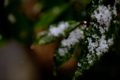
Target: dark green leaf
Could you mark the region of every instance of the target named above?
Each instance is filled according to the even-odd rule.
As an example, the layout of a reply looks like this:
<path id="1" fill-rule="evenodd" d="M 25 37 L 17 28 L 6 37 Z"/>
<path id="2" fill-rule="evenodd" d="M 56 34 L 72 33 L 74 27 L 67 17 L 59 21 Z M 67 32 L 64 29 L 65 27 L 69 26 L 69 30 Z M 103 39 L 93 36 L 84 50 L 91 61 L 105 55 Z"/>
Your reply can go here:
<path id="1" fill-rule="evenodd" d="M 86 28 L 85 33 L 85 38 L 83 42 L 83 46 L 81 52 L 80 58 L 78 63 L 78 67 L 75 73 L 75 75 L 73 79 L 74 80 L 76 80 L 78 76 L 81 76 L 82 75 L 89 69 L 94 65 L 99 62 L 99 61 L 103 56 L 106 53 L 110 51 L 111 48 L 112 50 L 112 45 L 113 45 L 117 35 L 118 35 L 119 27 L 118 9 L 120 7 L 117 7 L 118 3 L 114 3 L 114 5 L 110 4 L 107 4 L 107 3 L 106 0 L 102 0 L 96 1 L 98 0 L 92 0 L 89 2 L 91 5 L 90 4 L 87 10 L 89 11 L 88 14 L 89 14 L 91 19 L 90 18 L 91 22 L 89 24 L 88 28 Z M 92 7 L 92 6 L 96 6 L 97 7 Z M 102 2 L 98 2 L 100 1 L 101 1 Z M 105 2 L 106 4 L 104 4 Z M 99 4 L 96 4 L 97 3 Z"/>
<path id="2" fill-rule="evenodd" d="M 60 15 L 64 12 L 66 12 L 64 11 L 68 9 L 67 8 L 71 5 L 69 4 L 61 4 L 53 7 L 42 15 L 40 18 L 41 19 L 38 19 L 34 26 L 36 28 L 34 29 L 43 28 L 49 25 L 55 21 L 59 16 L 60 18 Z"/>
<path id="3" fill-rule="evenodd" d="M 76 48 L 81 40 L 82 39 L 84 38 L 83 31 L 83 30 L 79 28 L 82 28 L 82 25 L 76 28 L 76 29 L 69 33 L 69 36 L 61 41 L 60 45 L 56 48 L 54 55 L 54 59 L 55 71 L 56 72 L 59 67 L 64 63 L 68 61 L 73 55 L 74 57 L 73 53 L 74 53 Z"/>

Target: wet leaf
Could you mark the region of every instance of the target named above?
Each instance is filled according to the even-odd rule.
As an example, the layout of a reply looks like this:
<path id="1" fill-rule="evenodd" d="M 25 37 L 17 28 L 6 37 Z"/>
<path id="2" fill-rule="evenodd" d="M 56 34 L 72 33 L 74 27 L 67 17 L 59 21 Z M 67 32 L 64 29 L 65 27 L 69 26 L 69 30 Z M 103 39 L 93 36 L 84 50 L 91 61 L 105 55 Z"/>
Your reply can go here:
<path id="1" fill-rule="evenodd" d="M 76 28 L 76 29 L 69 33 L 68 37 L 62 40 L 58 47 L 56 49 L 54 55 L 54 59 L 55 73 L 59 67 L 64 63 L 68 61 L 72 56 L 75 56 L 74 53 L 76 49 L 76 48 L 81 41 L 84 37 L 84 31 L 83 33 L 84 30 L 80 28 L 83 28 L 81 27 L 85 25 L 83 25 L 80 26 Z"/>
<path id="2" fill-rule="evenodd" d="M 38 33 L 38 35 L 36 37 L 35 44 L 42 45 L 51 43 L 61 38 L 68 36 L 69 33 L 73 30 L 80 25 L 80 23 L 75 21 L 71 21 L 65 22 L 61 21 L 63 22 L 60 22 L 56 24 L 50 25 L 50 26 L 49 30 Z"/>
<path id="3" fill-rule="evenodd" d="M 88 70 L 97 63 L 98 63 L 103 56 L 111 50 L 114 43 L 117 35 L 118 35 L 119 28 L 119 24 L 118 11 L 119 10 L 118 3 L 114 3 L 114 5 L 110 4 L 108 4 L 107 5 L 107 1 L 103 0 L 95 1 L 97 0 L 91 0 L 89 3 L 89 7 L 87 7 L 88 15 L 90 15 L 90 19 L 91 21 L 89 23 L 88 28 L 85 29 L 85 38 L 83 42 L 83 46 L 81 51 L 80 58 L 78 63 L 78 67 L 75 73 L 75 77 L 74 75 L 73 80 L 75 80 L 79 77 L 77 76 L 81 76 Z M 106 4 L 104 4 L 105 2 Z M 97 3 L 99 4 L 96 4 Z"/>

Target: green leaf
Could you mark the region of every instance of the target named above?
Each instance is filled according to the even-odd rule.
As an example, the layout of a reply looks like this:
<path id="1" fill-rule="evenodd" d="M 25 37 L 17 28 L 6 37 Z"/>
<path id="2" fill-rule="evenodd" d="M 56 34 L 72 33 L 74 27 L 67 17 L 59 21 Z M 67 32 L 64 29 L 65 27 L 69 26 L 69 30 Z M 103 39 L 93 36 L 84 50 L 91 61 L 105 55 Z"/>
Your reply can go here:
<path id="1" fill-rule="evenodd" d="M 80 28 L 84 25 L 82 25 L 76 28 L 76 29 L 71 32 L 70 32 L 68 37 L 62 40 L 58 47 L 56 49 L 54 55 L 54 59 L 55 73 L 59 67 L 64 63 L 68 61 L 73 55 L 74 57 L 73 53 L 74 53 L 76 48 L 81 40 L 82 39 L 84 38 L 83 30 Z"/>
<path id="2" fill-rule="evenodd" d="M 70 32 L 71 31 L 77 27 L 78 27 L 80 23 L 75 21 L 71 21 L 65 22 L 61 21 L 63 22 L 60 22 L 56 24 L 50 25 L 50 26 L 49 30 L 38 33 L 36 37 L 35 44 L 42 45 L 51 43 L 59 39 L 67 36 Z"/>
<path id="3" fill-rule="evenodd" d="M 60 17 L 60 15 L 64 13 L 66 9 L 67 10 L 69 8 L 70 4 L 60 4 L 58 5 L 53 7 L 46 12 L 36 21 L 34 26 L 35 28 L 35 30 L 39 28 L 44 28 L 51 24 L 52 23 L 59 17 Z"/>
<path id="4" fill-rule="evenodd" d="M 101 58 L 106 54 L 104 53 L 108 53 L 112 47 L 115 41 L 116 37 L 118 34 L 119 29 L 119 25 L 118 10 L 119 10 L 118 3 L 114 3 L 114 5 L 110 4 L 108 4 L 106 0 L 100 1 L 102 0 L 96 1 L 97 0 L 92 0 L 89 2 L 91 5 L 90 7 L 90 4 L 87 10 L 88 11 L 88 15 L 89 13 L 91 20 L 90 18 L 91 22 L 89 24 L 88 28 L 85 29 L 85 38 L 83 42 L 83 46 L 81 51 L 80 58 L 78 63 L 78 67 L 73 78 L 73 80 L 75 80 L 79 77 L 77 76 L 81 76 L 89 69 L 94 65 L 99 62 Z M 102 5 L 105 3 L 107 5 Z M 92 6 L 96 6 L 97 7 L 92 7 Z M 98 2 L 101 1 L 100 3 Z M 96 4 L 97 3 L 99 4 Z M 93 11 L 90 11 L 91 10 Z"/>

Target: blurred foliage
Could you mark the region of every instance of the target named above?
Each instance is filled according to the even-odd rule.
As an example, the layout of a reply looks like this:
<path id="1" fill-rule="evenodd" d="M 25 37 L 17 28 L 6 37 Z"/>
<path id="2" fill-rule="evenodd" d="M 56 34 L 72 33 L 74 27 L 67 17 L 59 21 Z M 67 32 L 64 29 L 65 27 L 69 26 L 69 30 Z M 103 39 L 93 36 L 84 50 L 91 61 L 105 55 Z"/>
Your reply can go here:
<path id="1" fill-rule="evenodd" d="M 79 77 L 77 76 L 81 76 L 89 69 L 94 65 L 100 61 L 104 54 L 111 50 L 113 48 L 113 44 L 115 41 L 117 35 L 118 37 L 119 29 L 119 19 L 118 15 L 116 15 L 113 13 L 116 12 L 116 14 L 119 14 L 119 2 L 116 2 L 116 4 L 113 0 L 109 2 L 110 1 L 105 0 L 101 1 L 94 0 L 90 0 L 87 5 L 86 12 L 87 12 L 88 20 L 87 20 L 88 22 L 87 27 L 84 32 L 85 34 L 85 38 L 83 39 L 83 43 L 81 53 L 78 60 L 78 67 L 73 78 L 73 80 L 75 80 Z M 60 45 L 56 48 L 55 53 L 54 60 L 55 67 L 55 71 L 57 71 L 58 67 L 59 67 L 64 63 L 68 61 L 72 56 L 76 48 L 77 44 L 74 44 L 74 47 L 73 45 L 69 51 L 68 47 L 69 47 L 68 45 L 64 47 Z M 102 7 L 100 5 L 104 6 L 105 8 L 109 8 L 106 6 L 110 5 L 110 9 L 107 9 L 111 11 L 110 17 L 111 17 L 111 19 L 109 25 L 109 26 L 107 26 L 107 23 L 105 24 L 99 22 L 99 20 L 100 19 L 101 20 L 100 16 L 99 18 L 98 20 L 98 17 L 100 14 L 100 12 L 97 10 L 96 15 L 98 11 L 98 15 L 94 17 L 92 17 L 94 11 L 94 15 L 97 8 L 100 9 L 102 9 L 98 7 Z M 47 34 L 50 34 L 49 32 L 47 33 L 47 32 L 44 34 L 39 36 L 41 37 L 37 40 L 41 42 L 46 41 L 43 43 L 53 42 L 53 40 L 55 40 L 52 35 L 48 37 Z M 103 49 L 99 51 L 96 50 L 100 48 L 101 49 L 100 47 L 104 47 L 105 46 L 106 46 L 104 51 Z M 66 41 L 66 44 L 67 42 L 69 44 L 73 42 Z M 102 32 L 100 28 L 102 28 L 102 30 L 106 30 L 102 33 Z M 72 33 L 71 32 L 71 30 L 69 31 L 68 29 L 68 33 Z M 102 15 L 101 16 L 106 15 L 103 13 L 101 13 Z M 37 44 L 41 45 L 41 43 L 37 42 Z M 108 27 L 108 28 L 108 30 L 105 29 L 105 27 Z M 104 23 L 104 19 L 102 17 L 102 19 Z M 58 51 L 62 49 L 62 51 L 60 52 Z M 105 43 L 101 42 L 104 40 Z M 58 28 L 59 30 L 59 26 L 57 26 Z M 94 37 L 92 36 L 97 35 Z M 64 41 L 63 39 L 61 42 Z M 113 11 L 114 9 L 114 12 L 111 12 Z M 48 28 L 51 29 L 51 28 L 52 27 Z M 105 37 L 105 39 L 102 38 Z M 87 47 L 90 46 L 90 48 Z M 58 39 L 57 37 L 56 40 Z M 69 35 L 71 34 L 67 34 Z M 49 42 L 49 38 L 50 40 Z M 113 26 L 115 27 L 112 27 Z M 91 49 L 93 50 L 90 50 Z"/>
<path id="2" fill-rule="evenodd" d="M 86 20 L 85 5 L 86 7 L 87 0 L 56 0 L 28 0 L 5 0 L 0 4 L 2 4 L 3 14 L 0 15 L 3 16 L 4 21 L 2 23 L 6 24 L 0 28 L 0 34 L 2 37 L 2 38 L 0 37 L 1 43 L 2 45 L 3 41 L 8 40 L 11 38 L 14 38 L 21 42 L 25 44 L 31 44 L 34 38 L 34 33 L 37 33 L 35 32 L 43 30 L 47 28 L 48 28 L 49 25 L 57 22 L 62 21 L 74 20 L 79 21 Z M 27 8 L 27 5 L 31 5 L 29 6 Z M 26 14 L 27 10 L 29 10 L 28 13 L 27 12 Z M 29 9 L 30 8 L 32 9 Z M 31 14 L 33 15 L 30 15 Z"/>

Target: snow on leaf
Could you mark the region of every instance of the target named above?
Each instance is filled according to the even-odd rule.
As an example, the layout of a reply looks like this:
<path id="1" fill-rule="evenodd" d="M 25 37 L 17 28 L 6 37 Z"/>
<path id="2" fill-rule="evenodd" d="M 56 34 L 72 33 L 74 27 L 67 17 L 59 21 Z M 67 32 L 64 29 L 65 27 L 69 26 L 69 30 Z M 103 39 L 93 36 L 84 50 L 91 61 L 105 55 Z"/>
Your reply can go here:
<path id="1" fill-rule="evenodd" d="M 96 5 L 98 6 L 97 8 L 91 7 L 90 6 L 88 10 L 90 11 L 90 9 L 94 11 L 88 12 L 88 13 L 91 17 L 91 21 L 89 25 L 88 24 L 88 28 L 86 28 L 85 34 L 85 38 L 83 42 L 83 47 L 81 51 L 80 59 L 79 60 L 79 64 L 81 64 L 81 66 L 78 65 L 78 67 L 73 78 L 73 80 L 76 80 L 78 76 L 80 76 L 84 74 L 86 70 L 90 69 L 90 67 L 97 63 L 102 56 L 109 51 L 114 43 L 114 41 L 116 37 L 115 37 L 118 33 L 119 27 L 119 23 L 116 23 L 119 21 L 118 16 L 117 17 L 118 11 L 116 10 L 120 10 L 115 6 L 119 3 L 114 3 L 114 5 L 109 5 L 111 4 L 105 5 L 104 6 L 104 1 L 102 0 L 98 0 L 98 3 L 100 3 Z M 96 0 L 91 0 L 92 2 L 90 3 L 94 3 L 95 1 Z M 91 4 L 91 6 L 95 5 L 96 4 Z"/>
<path id="2" fill-rule="evenodd" d="M 69 33 L 70 32 L 76 28 L 79 24 L 79 22 L 72 21 L 64 22 L 62 21 L 57 24 L 50 25 L 50 27 L 47 31 L 43 31 L 37 34 L 36 38 L 35 43 L 36 44 L 42 45 L 51 43 L 59 39 L 68 35 Z"/>
<path id="3" fill-rule="evenodd" d="M 55 53 L 54 59 L 55 71 L 65 62 L 66 62 L 71 58 L 73 54 L 81 39 L 85 38 L 84 37 L 83 33 L 81 33 L 83 30 L 77 27 L 76 29 L 71 32 L 70 32 L 68 37 L 62 40 L 58 47 L 56 48 Z M 78 27 L 83 27 L 81 26 L 80 26 Z"/>

